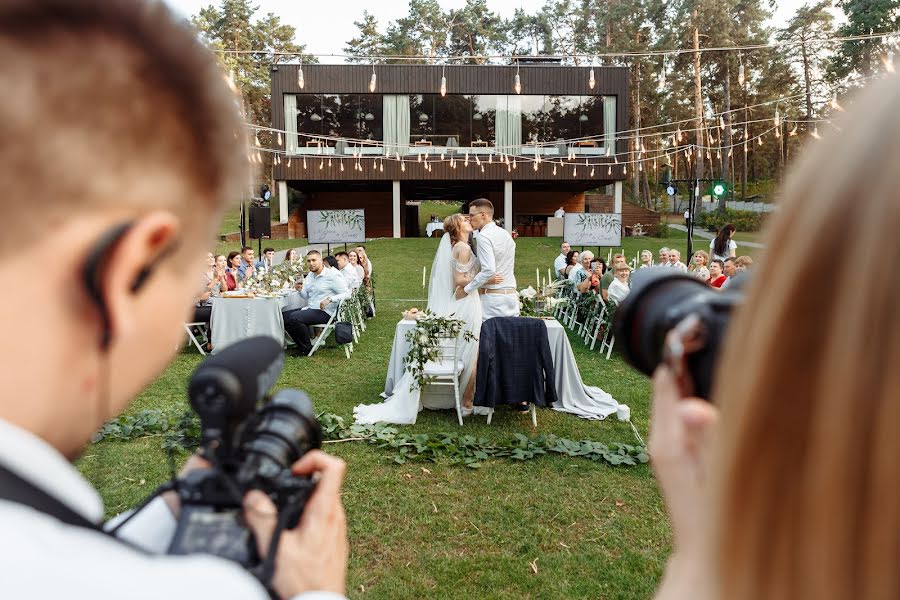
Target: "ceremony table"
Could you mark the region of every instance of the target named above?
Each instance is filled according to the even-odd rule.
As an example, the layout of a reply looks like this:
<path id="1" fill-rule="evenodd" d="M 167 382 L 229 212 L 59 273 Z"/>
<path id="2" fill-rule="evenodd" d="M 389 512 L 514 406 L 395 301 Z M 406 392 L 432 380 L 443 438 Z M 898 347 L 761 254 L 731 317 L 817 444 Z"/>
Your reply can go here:
<path id="1" fill-rule="evenodd" d="M 559 401 L 553 405 L 553 409 L 562 412 L 568 412 L 585 419 L 604 419 L 611 414 L 615 414 L 619 405 L 610 395 L 599 388 L 585 385 L 582 380 L 570 342 L 563 326 L 556 319 L 543 319 L 547 329 L 554 370 L 554 383 Z M 404 360 L 409 348 L 405 334 L 415 328 L 416 321 L 403 319 L 397 323 L 387 374 L 383 396 L 388 397 L 392 395 L 394 387 L 404 374 Z M 427 386 L 422 392 L 420 401 L 423 407 L 431 409 L 446 409 L 455 407 L 452 389 L 447 390 L 446 386 Z"/>
<path id="2" fill-rule="evenodd" d="M 439 222 L 429 222 L 426 226 L 426 237 L 430 238 L 435 231 L 443 231 L 443 223 Z"/>
<path id="3" fill-rule="evenodd" d="M 293 291 L 286 295 L 273 298 L 254 298 L 216 297 L 212 298 L 211 329 L 211 341 L 214 354 L 232 344 L 252 336 L 265 335 L 273 338 L 283 345 L 284 341 L 284 325 L 282 311 L 303 308 L 307 304 L 297 291 Z"/>

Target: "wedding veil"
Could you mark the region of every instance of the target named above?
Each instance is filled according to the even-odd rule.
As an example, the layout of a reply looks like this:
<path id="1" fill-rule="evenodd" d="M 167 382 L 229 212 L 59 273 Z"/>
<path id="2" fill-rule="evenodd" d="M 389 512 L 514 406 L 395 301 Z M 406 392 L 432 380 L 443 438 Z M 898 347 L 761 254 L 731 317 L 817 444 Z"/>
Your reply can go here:
<path id="1" fill-rule="evenodd" d="M 450 315 L 455 309 L 455 291 L 453 283 L 452 249 L 449 234 L 445 233 L 440 242 L 433 262 L 428 292 L 428 308 L 432 313 L 442 316 Z"/>

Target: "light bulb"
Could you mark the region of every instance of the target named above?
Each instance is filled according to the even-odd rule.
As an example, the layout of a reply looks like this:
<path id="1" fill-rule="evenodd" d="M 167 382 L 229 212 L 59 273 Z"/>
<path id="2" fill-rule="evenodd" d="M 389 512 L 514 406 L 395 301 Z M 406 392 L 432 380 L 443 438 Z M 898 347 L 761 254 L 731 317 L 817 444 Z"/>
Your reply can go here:
<path id="1" fill-rule="evenodd" d="M 379 165 L 379 172 L 383 172 L 384 170 L 383 164 L 383 160 L 382 160 Z"/>
<path id="2" fill-rule="evenodd" d="M 789 133 L 790 136 L 795 136 L 797 135 L 798 125 L 797 126 L 796 122 L 794 126 Z"/>
<path id="3" fill-rule="evenodd" d="M 469 163 L 469 154 L 467 153 L 465 153 L 464 164 L 465 167 L 468 167 Z"/>
<path id="4" fill-rule="evenodd" d="M 279 147 L 282 145 L 282 137 L 281 132 L 278 132 L 277 137 L 277 143 Z"/>
<path id="5" fill-rule="evenodd" d="M 740 63 L 738 71 L 738 82 L 739 86 L 743 86 L 745 82 L 745 76 L 744 65 Z"/>
<path id="6" fill-rule="evenodd" d="M 819 134 L 817 129 L 817 125 L 816 125 L 811 133 L 811 135 L 813 138 L 818 140 L 822 138 L 821 137 Z"/>
<path id="7" fill-rule="evenodd" d="M 304 170 L 307 168 L 307 162 L 305 157 L 304 157 L 302 162 L 302 166 Z"/>
<path id="8" fill-rule="evenodd" d="M 595 75 L 594 71 L 593 66 L 592 66 L 589 73 L 589 79 L 588 83 L 591 90 L 593 90 L 595 86 Z"/>
<path id="9" fill-rule="evenodd" d="M 725 129 L 725 124 L 723 116 L 720 116 L 719 119 L 719 126 L 722 131 L 726 130 Z"/>
<path id="10" fill-rule="evenodd" d="M 373 70 L 369 85 L 369 89 L 371 93 L 374 93 L 376 89 L 377 76 L 374 70 L 374 66 L 373 65 Z"/>
<path id="11" fill-rule="evenodd" d="M 521 94 L 521 84 L 520 75 L 517 73 L 515 76 L 514 89 L 516 93 L 517 94 Z"/>
<path id="12" fill-rule="evenodd" d="M 300 66 L 298 73 L 298 85 L 301 90 L 304 89 L 305 85 L 304 73 L 303 72 L 302 66 Z"/>
<path id="13" fill-rule="evenodd" d="M 404 172 L 406 171 L 405 163 L 401 158 L 401 171 Z"/>
<path id="14" fill-rule="evenodd" d="M 515 159 L 512 163 L 512 168 L 515 169 L 517 168 L 517 162 Z"/>
<path id="15" fill-rule="evenodd" d="M 573 177 L 576 177 L 577 175 L 577 166 L 573 166 Z"/>
<path id="16" fill-rule="evenodd" d="M 893 50 L 889 50 L 886 55 L 882 60 L 884 66 L 887 73 L 891 74 L 895 73 L 894 58 Z"/>
<path id="17" fill-rule="evenodd" d="M 538 164 L 537 162 L 533 162 L 533 169 L 535 172 L 538 171 Z"/>
<path id="18" fill-rule="evenodd" d="M 484 165 L 481 165 L 481 172 L 484 173 L 485 171 Z"/>
<path id="19" fill-rule="evenodd" d="M 666 79 L 665 66 L 664 64 L 660 72 L 659 79 L 659 88 L 661 89 L 665 89 L 667 85 Z"/>
<path id="20" fill-rule="evenodd" d="M 590 177 L 592 177 L 593 178 L 595 174 L 595 169 L 596 168 L 592 167 L 590 173 Z"/>
<path id="21" fill-rule="evenodd" d="M 838 102 L 837 95 L 837 93 L 835 92 L 830 102 L 830 105 L 832 109 L 843 112 L 844 109 L 842 108 Z"/>
<path id="22" fill-rule="evenodd" d="M 440 92 L 441 96 L 446 96 L 447 90 L 447 86 L 446 77 L 442 75 L 440 85 Z"/>
<path id="23" fill-rule="evenodd" d="M 627 164 L 626 164 L 624 165 L 623 166 L 623 175 L 627 175 Z"/>
<path id="24" fill-rule="evenodd" d="M 779 110 L 776 108 L 774 119 L 774 124 L 776 128 L 780 127 L 781 122 Z"/>
<path id="25" fill-rule="evenodd" d="M 261 147 L 261 145 L 260 141 L 258 137 L 258 132 L 254 137 L 255 146 L 257 147 Z"/>
<path id="26" fill-rule="evenodd" d="M 343 172 L 344 172 L 344 165 L 343 160 L 341 160 L 340 165 L 340 171 Z"/>
<path id="27" fill-rule="evenodd" d="M 781 138 L 779 129 L 776 128 L 775 131 L 775 137 L 777 138 Z"/>
<path id="28" fill-rule="evenodd" d="M 287 168 L 289 168 L 291 167 L 292 159 L 290 158 L 288 158 L 287 164 Z"/>
<path id="29" fill-rule="evenodd" d="M 612 174 L 612 170 L 611 166 L 608 166 L 608 176 L 611 176 Z"/>
<path id="30" fill-rule="evenodd" d="M 556 164 L 554 164 L 552 174 L 555 176 L 557 173 L 557 168 Z"/>
<path id="31" fill-rule="evenodd" d="M 762 137 L 758 137 L 760 138 L 757 138 L 758 142 L 758 146 L 762 146 L 763 144 L 763 142 Z"/>

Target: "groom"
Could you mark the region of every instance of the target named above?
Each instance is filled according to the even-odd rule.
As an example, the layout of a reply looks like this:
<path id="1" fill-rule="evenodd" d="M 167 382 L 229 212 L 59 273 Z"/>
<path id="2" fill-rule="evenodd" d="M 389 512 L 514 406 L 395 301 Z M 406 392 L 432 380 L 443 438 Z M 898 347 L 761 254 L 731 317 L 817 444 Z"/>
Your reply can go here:
<path id="1" fill-rule="evenodd" d="M 494 209 L 492 204 L 488 199 L 480 198 L 471 202 L 469 206 L 469 221 L 474 230 L 478 230 L 477 243 L 477 254 L 482 269 L 465 288 L 457 290 L 456 297 L 460 299 L 477 289 L 480 295 L 484 320 L 494 317 L 519 317 L 519 302 L 514 273 L 515 243 L 509 233 L 495 224 L 493 220 Z M 494 274 L 502 275 L 502 282 L 498 284 L 486 284 Z"/>

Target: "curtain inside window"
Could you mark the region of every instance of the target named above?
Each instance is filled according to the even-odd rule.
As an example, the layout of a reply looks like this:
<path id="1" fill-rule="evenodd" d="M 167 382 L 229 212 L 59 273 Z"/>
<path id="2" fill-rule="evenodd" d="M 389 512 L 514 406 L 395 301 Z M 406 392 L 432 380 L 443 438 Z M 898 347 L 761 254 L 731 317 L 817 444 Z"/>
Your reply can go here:
<path id="1" fill-rule="evenodd" d="M 612 156 L 615 152 L 616 122 L 617 96 L 603 96 L 603 124 L 605 152 L 607 156 Z"/>
<path id="2" fill-rule="evenodd" d="M 286 154 L 296 154 L 298 149 L 297 120 L 297 100 L 295 95 L 291 94 L 285 94 L 284 99 L 285 141 L 285 146 Z"/>
<path id="3" fill-rule="evenodd" d="M 383 104 L 384 144 L 384 154 L 393 155 L 398 153 L 402 156 L 406 154 L 409 146 L 410 138 L 410 100 L 408 95 L 383 95 Z"/>
<path id="4" fill-rule="evenodd" d="M 499 152 L 506 154 L 520 154 L 522 139 L 522 107 L 521 98 L 517 96 L 498 96 L 497 103 L 495 130 L 496 131 L 495 144 Z"/>

